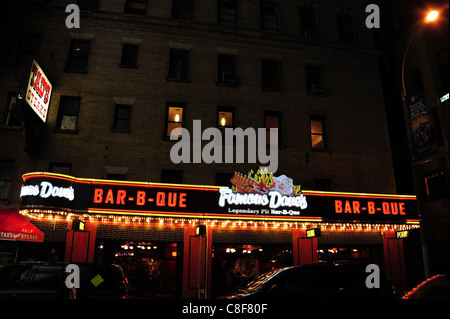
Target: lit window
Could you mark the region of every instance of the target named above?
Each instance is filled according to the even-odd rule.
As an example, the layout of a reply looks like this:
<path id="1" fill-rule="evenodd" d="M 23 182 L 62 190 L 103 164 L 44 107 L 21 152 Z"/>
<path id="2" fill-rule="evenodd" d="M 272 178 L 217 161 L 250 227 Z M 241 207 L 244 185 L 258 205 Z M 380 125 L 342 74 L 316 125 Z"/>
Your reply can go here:
<path id="1" fill-rule="evenodd" d="M 281 129 L 281 114 L 280 112 L 276 112 L 266 111 L 264 115 L 265 117 L 266 139 L 266 143 L 267 145 L 271 145 L 271 141 L 277 141 L 277 145 L 281 145 L 282 141 L 281 136 L 282 138 Z M 271 130 L 272 129 L 277 129 L 277 131 Z"/>
<path id="2" fill-rule="evenodd" d="M 311 139 L 311 145 L 313 149 L 327 149 L 326 135 L 325 124 L 325 119 L 323 118 L 315 117 L 311 117 L 310 123 L 311 133 L 310 131 Z"/>
<path id="3" fill-rule="evenodd" d="M 181 135 L 181 128 L 183 127 L 184 119 L 184 110 L 185 104 L 181 103 L 167 103 L 167 112 L 166 123 L 165 136 L 167 137 L 174 136 L 180 139 Z"/>

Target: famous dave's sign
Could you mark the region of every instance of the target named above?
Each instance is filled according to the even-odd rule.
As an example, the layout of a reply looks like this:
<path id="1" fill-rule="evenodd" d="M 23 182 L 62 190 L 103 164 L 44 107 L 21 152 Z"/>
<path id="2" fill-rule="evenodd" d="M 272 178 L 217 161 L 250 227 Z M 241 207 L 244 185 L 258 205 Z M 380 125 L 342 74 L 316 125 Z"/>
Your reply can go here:
<path id="1" fill-rule="evenodd" d="M 22 203 L 21 208 L 65 211 L 70 212 L 104 214 L 128 214 L 148 216 L 159 216 L 197 218 L 232 218 L 297 220 L 312 219 L 320 221 L 358 221 L 381 222 L 404 222 L 409 219 L 417 218 L 415 196 L 408 196 L 322 192 L 302 190 L 300 185 L 295 185 L 292 179 L 284 175 L 276 176 L 251 171 L 247 174 L 235 173 L 230 180 L 231 187 L 161 184 L 87 179 L 49 173 L 30 173 L 24 175 L 24 183 L 20 192 Z"/>
<path id="2" fill-rule="evenodd" d="M 52 85 L 45 74 L 42 69 L 36 61 L 37 60 L 33 60 L 32 63 L 28 80 L 26 91 L 25 99 L 27 103 L 45 124 L 50 102 L 52 90 Z"/>

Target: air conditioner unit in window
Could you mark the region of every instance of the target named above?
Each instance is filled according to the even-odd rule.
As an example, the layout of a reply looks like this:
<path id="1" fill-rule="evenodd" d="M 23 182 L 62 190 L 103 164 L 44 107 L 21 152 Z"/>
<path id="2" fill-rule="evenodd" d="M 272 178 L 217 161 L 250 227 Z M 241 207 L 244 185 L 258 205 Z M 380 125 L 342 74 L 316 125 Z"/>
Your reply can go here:
<path id="1" fill-rule="evenodd" d="M 313 83 L 312 86 L 311 93 L 318 94 L 323 94 L 325 93 L 325 89 L 323 84 L 319 83 Z"/>

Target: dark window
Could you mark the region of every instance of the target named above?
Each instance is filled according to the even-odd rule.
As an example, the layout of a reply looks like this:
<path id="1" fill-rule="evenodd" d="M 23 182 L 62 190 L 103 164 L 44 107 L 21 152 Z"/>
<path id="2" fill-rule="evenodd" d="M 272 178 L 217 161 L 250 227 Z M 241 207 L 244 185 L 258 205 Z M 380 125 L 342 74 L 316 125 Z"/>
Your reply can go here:
<path id="1" fill-rule="evenodd" d="M 263 74 L 263 89 L 266 90 L 281 90 L 280 61 L 276 60 L 263 60 L 262 64 Z"/>
<path id="2" fill-rule="evenodd" d="M 424 87 L 421 74 L 420 69 L 416 69 L 411 75 L 412 86 L 413 92 L 411 92 L 415 95 L 423 95 L 424 89 Z"/>
<path id="3" fill-rule="evenodd" d="M 264 125 L 266 129 L 266 145 L 272 145 L 270 144 L 272 136 L 274 140 L 278 142 L 278 146 L 282 145 L 283 142 L 282 137 L 282 129 L 281 114 L 280 112 L 266 111 L 264 113 Z M 274 131 L 270 129 L 279 129 L 276 131 Z"/>
<path id="4" fill-rule="evenodd" d="M 52 172 L 61 174 L 70 175 L 71 174 L 72 164 L 70 163 L 60 163 L 53 162 L 49 163 L 49 171 Z"/>
<path id="5" fill-rule="evenodd" d="M 117 104 L 115 107 L 115 112 L 113 126 L 113 131 L 131 132 L 130 131 L 131 108 L 131 105 L 127 105 Z"/>
<path id="6" fill-rule="evenodd" d="M 314 189 L 320 191 L 331 191 L 332 189 L 332 181 L 331 179 L 315 178 L 314 181 Z"/>
<path id="7" fill-rule="evenodd" d="M 234 55 L 218 54 L 218 77 L 217 82 L 218 84 L 229 85 L 233 86 L 237 84 L 236 73 L 236 58 Z"/>
<path id="8" fill-rule="evenodd" d="M 88 60 L 90 47 L 90 41 L 82 40 L 72 39 L 71 45 L 69 50 L 69 54 L 65 71 L 68 72 L 75 72 L 86 73 L 87 71 Z"/>
<path id="9" fill-rule="evenodd" d="M 191 21 L 192 19 L 192 0 L 173 0 L 172 3 L 172 19 L 184 20 Z"/>
<path id="10" fill-rule="evenodd" d="M 21 265 L 20 263 L 19 265 L 7 266 L 0 269 L 0 289 L 22 289 L 24 288 L 32 269 L 33 265 L 31 264 L 27 264 Z"/>
<path id="11" fill-rule="evenodd" d="M 316 38 L 314 37 L 318 37 L 317 18 L 316 13 L 316 9 L 309 7 L 301 7 L 300 10 L 300 22 L 301 32 L 302 36 Z"/>
<path id="12" fill-rule="evenodd" d="M 307 91 L 309 95 L 324 95 L 325 93 L 325 89 L 323 81 L 323 67 L 318 65 L 307 65 L 306 68 Z"/>
<path id="13" fill-rule="evenodd" d="M 107 179 L 110 180 L 118 180 L 122 181 L 126 180 L 126 175 L 124 174 L 107 174 Z"/>
<path id="14" fill-rule="evenodd" d="M 63 280 L 64 282 L 62 267 L 60 266 L 39 266 L 38 270 L 35 273 L 30 283 L 29 288 L 34 289 L 43 289 L 60 288 L 63 284 Z"/>
<path id="15" fill-rule="evenodd" d="M 353 26 L 353 19 L 351 15 L 347 14 L 338 14 L 337 18 L 339 34 L 339 38 L 341 42 L 346 43 L 352 44 L 355 43 L 354 31 Z"/>
<path id="16" fill-rule="evenodd" d="M 231 184 L 231 182 L 230 181 L 233 176 L 233 174 L 227 173 L 216 173 L 215 180 L 215 185 L 218 186 L 228 186 L 228 188 Z"/>
<path id="17" fill-rule="evenodd" d="M 10 160 L 4 160 L 0 159 L 0 200 L 7 200 L 8 198 L 9 193 L 13 174 L 13 171 L 14 161 Z"/>
<path id="18" fill-rule="evenodd" d="M 15 63 L 18 65 L 22 65 L 25 61 L 26 57 L 32 57 L 36 55 L 38 48 L 38 47 L 40 40 L 40 35 L 38 34 L 29 34 L 25 33 L 27 34 L 22 34 L 17 54 Z"/>
<path id="19" fill-rule="evenodd" d="M 17 94 L 15 93 L 11 93 L 9 92 L 7 97 L 7 101 L 2 118 L 1 123 L 1 125 L 5 126 L 14 127 L 21 127 L 22 125 L 22 120 L 17 108 Z"/>
<path id="20" fill-rule="evenodd" d="M 145 15 L 146 14 L 147 6 L 147 0 L 126 0 L 125 8 L 124 12 L 127 14 Z"/>
<path id="21" fill-rule="evenodd" d="M 236 25 L 237 0 L 218 0 L 218 10 L 217 23 L 221 25 L 234 26 Z"/>
<path id="22" fill-rule="evenodd" d="M 261 25 L 261 29 L 265 31 L 278 31 L 278 8 L 277 4 L 264 2 L 261 2 L 260 11 Z"/>
<path id="23" fill-rule="evenodd" d="M 163 169 L 161 172 L 161 182 L 164 183 L 170 183 L 181 184 L 183 181 L 183 171 L 181 170 L 175 170 L 167 169 Z"/>
<path id="24" fill-rule="evenodd" d="M 165 133 L 165 137 L 175 136 L 177 137 L 181 137 L 181 129 L 184 125 L 184 113 L 185 103 L 178 103 L 168 102 L 167 105 L 166 110 Z"/>
<path id="25" fill-rule="evenodd" d="M 323 149 L 327 149 L 328 148 L 327 141 L 327 136 L 325 118 L 312 116 L 310 119 L 310 127 L 311 145 L 312 149 L 317 150 Z"/>
<path id="26" fill-rule="evenodd" d="M 428 173 L 423 176 L 424 190 L 425 199 L 428 201 L 438 200 L 443 198 L 448 197 L 447 179 L 448 179 L 447 175 L 443 169 L 439 169 Z"/>
<path id="27" fill-rule="evenodd" d="M 61 96 L 58 112 L 55 129 L 56 131 L 77 132 L 77 127 L 79 112 L 80 107 L 81 97 L 67 96 Z"/>
<path id="28" fill-rule="evenodd" d="M 78 0 L 78 5 L 80 9 L 80 10 L 89 11 L 97 11 L 99 7 L 99 4 L 100 0 Z"/>
<path id="29" fill-rule="evenodd" d="M 170 51 L 170 60 L 168 80 L 175 80 L 188 81 L 188 70 L 189 52 L 188 50 L 172 49 Z"/>
<path id="30" fill-rule="evenodd" d="M 123 44 L 122 52 L 122 56 L 120 66 L 122 67 L 137 68 L 137 62 L 138 50 L 139 46 L 138 45 L 130 44 Z"/>

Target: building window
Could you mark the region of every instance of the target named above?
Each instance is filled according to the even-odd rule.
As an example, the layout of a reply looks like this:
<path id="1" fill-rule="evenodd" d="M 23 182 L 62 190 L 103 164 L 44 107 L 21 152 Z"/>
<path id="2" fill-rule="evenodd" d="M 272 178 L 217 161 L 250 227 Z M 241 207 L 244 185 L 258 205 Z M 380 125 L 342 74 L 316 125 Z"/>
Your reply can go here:
<path id="1" fill-rule="evenodd" d="M 67 96 L 61 96 L 56 122 L 55 131 L 60 132 L 68 132 L 77 133 L 77 123 L 78 121 L 81 97 Z"/>
<path id="2" fill-rule="evenodd" d="M 49 170 L 50 172 L 68 175 L 71 175 L 72 165 L 71 163 L 62 163 L 50 162 L 49 165 Z"/>
<path id="3" fill-rule="evenodd" d="M 24 33 L 26 34 L 22 34 L 20 42 L 18 51 L 16 55 L 16 59 L 15 63 L 18 65 L 23 65 L 24 62 L 26 62 L 26 57 L 32 57 L 36 55 L 38 48 L 38 47 L 40 40 L 40 35 L 38 34 L 32 34 Z"/>
<path id="4" fill-rule="evenodd" d="M 233 128 L 234 126 L 234 108 L 226 107 L 218 107 L 217 110 L 217 127 L 222 130 L 226 128 Z"/>
<path id="5" fill-rule="evenodd" d="M 218 54 L 218 76 L 217 83 L 221 85 L 227 85 L 234 86 L 237 84 L 236 71 L 236 56 L 232 55 L 222 54 Z"/>
<path id="6" fill-rule="evenodd" d="M 425 200 L 429 201 L 438 200 L 443 198 L 448 197 L 447 179 L 448 179 L 447 175 L 443 169 L 439 169 L 428 173 L 423 176 L 424 194 Z"/>
<path id="7" fill-rule="evenodd" d="M 281 90 L 281 79 L 280 72 L 281 74 L 280 67 L 281 69 L 280 63 L 281 65 L 280 61 L 276 60 L 263 60 L 262 65 L 263 75 L 262 73 L 263 79 L 263 90 Z"/>
<path id="8" fill-rule="evenodd" d="M 7 200 L 8 198 L 9 193 L 13 174 L 12 175 L 13 171 L 14 161 L 10 160 L 8 160 L 0 159 L 0 200 Z"/>
<path id="9" fill-rule="evenodd" d="M 113 126 L 112 131 L 119 132 L 130 132 L 131 107 L 131 105 L 128 105 L 116 104 L 115 108 L 115 112 Z"/>
<path id="10" fill-rule="evenodd" d="M 316 10 L 315 8 L 307 7 L 300 7 L 300 22 L 301 32 L 302 36 L 309 38 L 317 38 L 319 34 L 318 35 L 317 20 Z"/>
<path id="11" fill-rule="evenodd" d="M 279 147 L 283 144 L 282 137 L 282 129 L 281 114 L 280 112 L 266 111 L 264 113 L 264 125 L 266 129 L 266 144 L 267 146 L 272 145 L 277 145 L 275 144 L 271 144 L 271 141 L 277 141 Z M 274 131 L 270 129 L 277 129 L 277 131 Z"/>
<path id="12" fill-rule="evenodd" d="M 168 80 L 188 81 L 188 72 L 189 52 L 188 50 L 176 49 L 170 49 L 170 60 Z"/>
<path id="13" fill-rule="evenodd" d="M 87 69 L 88 61 L 90 46 L 90 41 L 74 39 L 72 39 L 71 45 L 69 50 L 69 54 L 65 71 L 70 72 L 87 73 Z"/>
<path id="14" fill-rule="evenodd" d="M 167 105 L 166 112 L 165 135 L 165 137 L 169 137 L 173 136 L 179 138 L 181 137 L 181 129 L 184 125 L 184 115 L 185 103 L 178 103 L 168 102 Z"/>
<path id="15" fill-rule="evenodd" d="M 278 5 L 270 2 L 266 2 L 262 1 L 260 7 L 260 9 L 261 29 L 265 31 L 273 31 L 277 32 L 278 30 Z"/>
<path id="16" fill-rule="evenodd" d="M 3 126 L 12 127 L 22 127 L 22 120 L 20 115 L 17 109 L 17 94 L 15 93 L 8 92 L 7 101 L 1 121 L 1 125 Z"/>
<path id="17" fill-rule="evenodd" d="M 138 50 L 139 46 L 134 44 L 130 44 L 124 43 L 123 45 L 122 52 L 122 56 L 121 60 L 120 67 L 137 68 L 137 62 Z"/>
<path id="18" fill-rule="evenodd" d="M 332 191 L 332 180 L 330 179 L 319 178 L 315 178 L 314 181 L 314 189 L 320 191 Z"/>
<path id="19" fill-rule="evenodd" d="M 310 120 L 310 130 L 311 142 L 311 146 L 313 150 L 323 150 L 328 148 L 327 144 L 326 127 L 325 122 L 325 118 L 321 117 L 311 117 Z"/>
<path id="20" fill-rule="evenodd" d="M 316 95 L 323 96 L 325 93 L 325 88 L 323 80 L 323 67 L 319 65 L 307 65 L 306 68 L 307 91 L 308 95 Z"/>
<path id="21" fill-rule="evenodd" d="M 161 181 L 162 183 L 166 183 L 181 184 L 183 181 L 183 171 L 181 170 L 177 170 L 163 169 L 161 172 Z"/>
<path id="22" fill-rule="evenodd" d="M 99 5 L 100 0 L 78 0 L 78 2 L 77 2 L 80 9 L 80 10 L 89 11 L 98 11 Z"/>
<path id="23" fill-rule="evenodd" d="M 340 42 L 344 43 L 353 44 L 355 43 L 355 38 L 353 26 L 353 19 L 351 15 L 342 13 L 337 15 L 338 28 L 339 32 L 339 36 Z"/>
<path id="24" fill-rule="evenodd" d="M 218 0 L 218 11 L 217 22 L 219 25 L 232 26 L 236 26 L 237 1 L 238 0 Z"/>
<path id="25" fill-rule="evenodd" d="M 147 0 L 126 0 L 125 8 L 124 12 L 127 14 L 145 15 L 146 14 L 147 6 Z"/>
<path id="26" fill-rule="evenodd" d="M 172 3 L 172 19 L 174 19 L 190 21 L 192 20 L 192 0 L 173 0 Z"/>
<path id="27" fill-rule="evenodd" d="M 216 173 L 215 180 L 215 185 L 218 186 L 226 186 L 230 187 L 231 183 L 230 181 L 233 176 L 233 174 L 227 173 Z"/>

